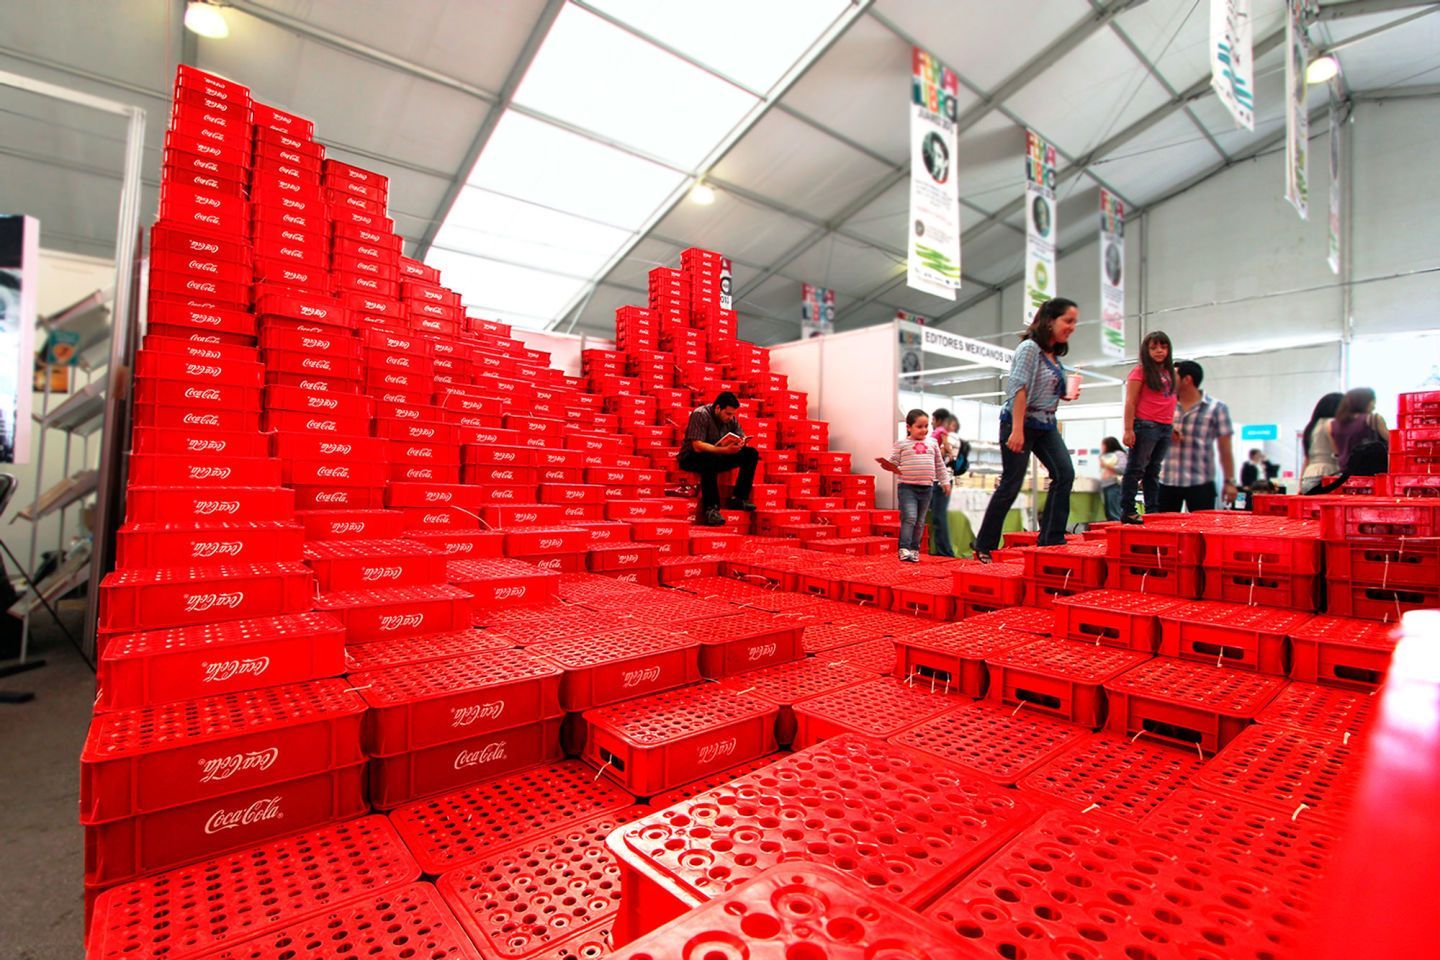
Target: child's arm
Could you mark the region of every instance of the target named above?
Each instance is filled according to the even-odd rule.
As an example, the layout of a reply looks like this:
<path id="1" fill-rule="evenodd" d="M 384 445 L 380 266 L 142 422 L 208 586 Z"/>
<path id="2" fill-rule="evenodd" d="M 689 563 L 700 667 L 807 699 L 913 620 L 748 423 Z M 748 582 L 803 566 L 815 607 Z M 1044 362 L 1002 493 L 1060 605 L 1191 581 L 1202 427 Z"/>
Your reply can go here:
<path id="1" fill-rule="evenodd" d="M 900 473 L 899 466 L 901 456 L 902 446 L 901 442 L 897 441 L 889 458 L 876 458 L 876 462 L 884 469 L 888 472 L 895 473 Z"/>
<path id="2" fill-rule="evenodd" d="M 1133 447 L 1135 442 L 1134 423 L 1140 393 L 1143 386 L 1142 382 L 1137 380 L 1127 380 L 1124 410 L 1124 429 L 1122 443 L 1128 448 Z"/>
<path id="3" fill-rule="evenodd" d="M 948 493 L 951 485 L 951 476 L 950 472 L 946 466 L 943 456 L 937 445 L 934 449 L 935 475 L 935 482 L 941 485 L 944 490 Z"/>

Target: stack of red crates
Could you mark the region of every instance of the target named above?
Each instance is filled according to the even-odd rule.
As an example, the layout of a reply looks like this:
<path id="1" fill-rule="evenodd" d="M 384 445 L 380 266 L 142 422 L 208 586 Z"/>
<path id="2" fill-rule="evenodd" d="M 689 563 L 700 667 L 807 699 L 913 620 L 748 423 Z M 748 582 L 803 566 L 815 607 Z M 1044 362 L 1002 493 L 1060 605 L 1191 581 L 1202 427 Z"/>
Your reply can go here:
<path id="1" fill-rule="evenodd" d="M 1396 426 L 1390 432 L 1390 493 L 1397 496 L 1420 495 L 1434 496 L 1440 493 L 1440 391 L 1426 391 L 1399 395 Z"/>
<path id="2" fill-rule="evenodd" d="M 1440 607 L 1440 499 L 1427 497 L 1339 497 L 1327 499 L 1321 506 L 1320 532 L 1325 542 L 1327 611 L 1333 615 L 1395 623 L 1406 610 Z"/>

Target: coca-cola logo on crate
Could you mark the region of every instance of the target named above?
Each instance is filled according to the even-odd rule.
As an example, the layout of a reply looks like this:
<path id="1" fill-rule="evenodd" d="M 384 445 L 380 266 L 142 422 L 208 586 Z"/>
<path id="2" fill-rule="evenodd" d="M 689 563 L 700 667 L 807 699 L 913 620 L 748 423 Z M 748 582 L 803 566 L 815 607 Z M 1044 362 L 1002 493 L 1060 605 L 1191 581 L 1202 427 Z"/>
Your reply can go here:
<path id="1" fill-rule="evenodd" d="M 250 751 L 212 758 L 199 760 L 201 774 L 199 782 L 203 783 L 226 780 L 242 772 L 255 771 L 262 772 L 268 770 L 277 761 L 279 752 L 277 747 L 271 747 L 267 749 Z"/>
<path id="2" fill-rule="evenodd" d="M 457 754 L 453 765 L 455 770 L 461 770 L 470 767 L 507 759 L 507 742 L 502 740 L 493 742 L 479 749 L 473 750 L 462 750 Z"/>
<path id="3" fill-rule="evenodd" d="M 492 702 L 461 707 L 451 707 L 452 726 L 458 728 L 472 725 L 481 720 L 496 720 L 502 715 L 505 705 L 503 699 Z"/>
<path id="4" fill-rule="evenodd" d="M 221 831 L 262 822 L 283 818 L 279 796 L 258 800 L 246 807 L 231 810 L 217 809 L 207 820 L 203 831 L 208 835 L 212 835 Z"/>

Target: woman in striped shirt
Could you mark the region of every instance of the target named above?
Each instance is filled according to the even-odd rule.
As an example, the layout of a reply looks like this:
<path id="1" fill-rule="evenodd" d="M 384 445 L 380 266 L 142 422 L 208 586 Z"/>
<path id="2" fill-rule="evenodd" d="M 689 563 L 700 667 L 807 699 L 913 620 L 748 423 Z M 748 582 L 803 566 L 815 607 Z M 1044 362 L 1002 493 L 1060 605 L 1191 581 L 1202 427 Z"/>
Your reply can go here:
<path id="1" fill-rule="evenodd" d="M 989 563 L 991 552 L 999 546 L 1004 522 L 1024 483 L 1032 452 L 1048 470 L 1051 482 L 1040 522 L 1038 546 L 1064 545 L 1074 473 L 1069 451 L 1059 434 L 1056 413 L 1060 399 L 1071 400 L 1078 394 L 1078 375 L 1073 385 L 1066 381 L 1071 374 L 1060 360 L 1068 351 L 1068 341 L 1078 324 L 1078 307 L 1071 299 L 1055 298 L 1040 304 L 1016 351 L 1000 418 L 1002 450 L 1002 476 L 990 501 L 973 548 L 975 559 Z"/>
<path id="2" fill-rule="evenodd" d="M 906 416 L 907 438 L 896 442 L 892 455 L 888 458 L 876 458 L 881 467 L 898 475 L 897 495 L 901 516 L 898 557 L 901 561 L 919 562 L 919 544 L 924 531 L 924 518 L 933 485 L 939 484 L 948 497 L 952 481 L 937 443 L 929 434 L 929 418 L 923 409 L 911 409 Z"/>

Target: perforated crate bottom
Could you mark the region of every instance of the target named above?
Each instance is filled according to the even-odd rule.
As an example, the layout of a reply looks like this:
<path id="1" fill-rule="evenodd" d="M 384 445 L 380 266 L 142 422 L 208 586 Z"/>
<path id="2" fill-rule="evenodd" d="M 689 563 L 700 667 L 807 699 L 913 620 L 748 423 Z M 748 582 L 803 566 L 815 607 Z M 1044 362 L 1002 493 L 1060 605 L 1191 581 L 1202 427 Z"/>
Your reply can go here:
<path id="1" fill-rule="evenodd" d="M 1199 772 L 1206 763 L 1196 751 L 1142 740 L 1134 741 L 1099 733 L 1055 756 L 1020 781 L 1021 790 L 1035 791 L 1087 812 L 1096 811 L 1132 823 L 1146 815 Z"/>
<path id="2" fill-rule="evenodd" d="M 1003 784 L 1013 784 L 1063 749 L 1089 734 L 1082 727 L 1029 710 L 997 707 L 983 702 L 957 707 L 893 736 L 892 741 L 919 750 Z"/>
<path id="3" fill-rule="evenodd" d="M 1180 958 L 1187 960 L 1271 960 L 1278 957 L 1297 957 L 1310 906 L 1301 888 L 1201 855 L 1182 857 L 1165 841 L 1114 825 L 1109 820 L 1058 810 L 1047 815 L 1013 841 L 976 873 L 926 911 L 986 956 L 1008 958 L 1058 957 L 1067 960 L 1096 960 Z"/>

